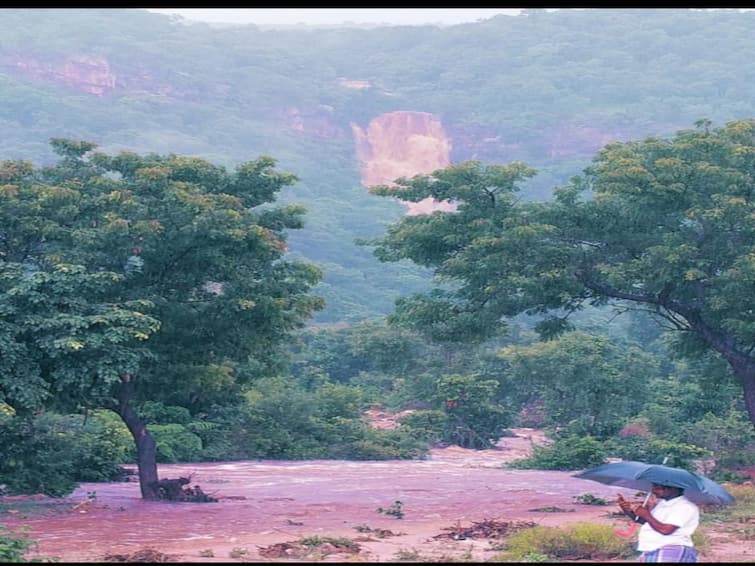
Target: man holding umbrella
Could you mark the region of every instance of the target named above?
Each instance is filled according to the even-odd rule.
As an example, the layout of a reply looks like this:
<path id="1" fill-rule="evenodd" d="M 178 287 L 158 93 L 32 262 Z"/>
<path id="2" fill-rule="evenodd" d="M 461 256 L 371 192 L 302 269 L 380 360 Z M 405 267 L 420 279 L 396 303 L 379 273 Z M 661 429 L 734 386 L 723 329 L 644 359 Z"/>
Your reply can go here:
<path id="1" fill-rule="evenodd" d="M 621 511 L 643 525 L 639 529 L 637 550 L 642 553 L 640 559 L 644 562 L 697 562 L 697 552 L 691 537 L 699 525 L 700 514 L 698 506 L 684 496 L 684 488 L 653 483 L 651 492 L 656 497 L 657 503 L 651 509 L 642 504 L 634 506 L 619 493 L 618 502 Z"/>
<path id="2" fill-rule="evenodd" d="M 697 554 L 692 541 L 692 536 L 699 524 L 700 513 L 698 505 L 732 505 L 736 503 L 735 498 L 720 485 L 712 480 L 681 468 L 667 466 L 663 464 L 651 464 L 628 460 L 608 463 L 577 473 L 575 477 L 599 482 L 605 484 L 649 492 L 642 504 L 634 507 L 619 494 L 618 503 L 623 512 L 642 524 L 638 537 L 638 549 L 642 554 L 640 560 L 646 562 L 697 562 Z M 656 496 L 657 504 L 651 509 L 647 504 L 651 494 Z"/>

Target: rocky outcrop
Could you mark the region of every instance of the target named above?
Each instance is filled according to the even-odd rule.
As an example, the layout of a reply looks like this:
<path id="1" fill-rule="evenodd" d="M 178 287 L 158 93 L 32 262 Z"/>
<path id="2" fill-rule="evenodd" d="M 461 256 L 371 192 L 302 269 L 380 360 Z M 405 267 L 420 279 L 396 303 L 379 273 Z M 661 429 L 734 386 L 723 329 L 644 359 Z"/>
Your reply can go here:
<path id="1" fill-rule="evenodd" d="M 352 123 L 357 155 L 360 162 L 361 179 L 364 186 L 391 184 L 398 178 L 424 174 L 446 167 L 450 162 L 451 143 L 439 119 L 432 113 L 408 111 L 397 111 L 379 115 L 369 122 L 366 130 Z M 411 215 L 431 213 L 435 210 L 454 210 L 454 204 L 447 202 L 439 202 L 432 199 L 426 199 L 417 203 L 404 202 L 408 208 L 407 214 Z"/>
<path id="2" fill-rule="evenodd" d="M 0 69 L 9 75 L 27 80 L 54 83 L 70 89 L 98 96 L 103 96 L 117 90 L 166 97 L 185 99 L 195 99 L 197 94 L 183 90 L 165 81 L 157 81 L 148 69 L 142 65 L 132 68 L 115 70 L 104 56 L 80 54 L 54 57 L 34 57 L 16 53 L 11 53 L 0 56 Z M 214 85 L 217 91 L 225 85 Z"/>
<path id="3" fill-rule="evenodd" d="M 91 55 L 72 55 L 55 61 L 38 59 L 31 57 L 17 57 L 5 61 L 5 67 L 11 67 L 20 74 L 31 78 L 55 82 L 64 86 L 100 96 L 114 89 L 116 84 L 116 78 L 108 62 L 104 57 Z"/>

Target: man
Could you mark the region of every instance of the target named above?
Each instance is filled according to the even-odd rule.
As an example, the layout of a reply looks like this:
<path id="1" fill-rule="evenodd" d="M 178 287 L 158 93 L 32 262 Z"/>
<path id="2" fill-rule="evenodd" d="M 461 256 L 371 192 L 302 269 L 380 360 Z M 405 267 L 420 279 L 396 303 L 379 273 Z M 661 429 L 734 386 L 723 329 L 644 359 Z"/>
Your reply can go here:
<path id="1" fill-rule="evenodd" d="M 624 513 L 643 525 L 639 529 L 637 550 L 641 552 L 640 561 L 647 562 L 697 562 L 697 553 L 692 540 L 692 535 L 698 527 L 700 514 L 698 506 L 685 497 L 683 488 L 653 484 L 652 493 L 658 502 L 651 508 L 640 505 L 633 506 L 619 494 L 617 503 Z"/>

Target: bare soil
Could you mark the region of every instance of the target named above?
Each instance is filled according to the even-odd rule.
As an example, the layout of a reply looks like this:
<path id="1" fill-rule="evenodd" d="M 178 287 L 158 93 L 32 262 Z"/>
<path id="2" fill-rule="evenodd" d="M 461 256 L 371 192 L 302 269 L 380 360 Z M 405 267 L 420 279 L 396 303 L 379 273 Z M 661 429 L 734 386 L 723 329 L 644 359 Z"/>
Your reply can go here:
<path id="1" fill-rule="evenodd" d="M 11 528 L 27 524 L 39 546 L 28 558 L 55 558 L 62 562 L 309 562 L 487 561 L 499 553 L 502 537 L 524 524 L 556 526 L 577 522 L 603 523 L 624 531 L 630 524 L 615 514 L 617 506 L 584 505 L 575 496 L 589 494 L 612 502 L 619 491 L 633 498 L 637 493 L 572 477 L 570 472 L 502 469 L 502 464 L 529 454 L 533 445 L 545 441 L 539 430 L 516 429 L 516 436 L 502 438 L 496 449 L 479 451 L 451 447 L 434 449 L 424 461 L 263 461 L 162 465 L 158 468 L 162 478 L 191 475 L 191 485 L 200 485 L 204 492 L 219 500 L 214 503 L 160 502 L 142 501 L 137 482 L 82 484 L 68 499 L 54 500 L 36 497 L 50 509 L 43 513 L 29 511 L 28 498 L 4 498 L 6 503 L 18 500 L 18 507 L 0 515 L 0 522 Z M 738 539 L 716 526 L 707 528 L 712 545 L 701 557 L 702 562 L 755 562 L 755 541 Z M 327 543 L 309 548 L 300 541 L 316 536 Z M 397 509 L 404 515 L 400 518 L 388 512 Z"/>

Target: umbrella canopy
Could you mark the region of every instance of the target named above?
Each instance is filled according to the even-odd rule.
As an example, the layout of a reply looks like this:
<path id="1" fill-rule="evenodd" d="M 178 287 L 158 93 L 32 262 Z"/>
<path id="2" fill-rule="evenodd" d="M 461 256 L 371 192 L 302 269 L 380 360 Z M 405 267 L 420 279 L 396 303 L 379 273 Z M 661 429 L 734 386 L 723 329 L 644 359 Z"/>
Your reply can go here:
<path id="1" fill-rule="evenodd" d="M 604 484 L 635 489 L 642 491 L 651 491 L 653 484 L 683 488 L 685 497 L 698 504 L 706 504 L 723 505 L 735 503 L 735 498 L 716 482 L 683 469 L 657 464 L 651 464 L 635 461 L 622 461 L 614 463 L 610 463 L 586 470 L 574 475 L 574 477 L 596 481 Z"/>

